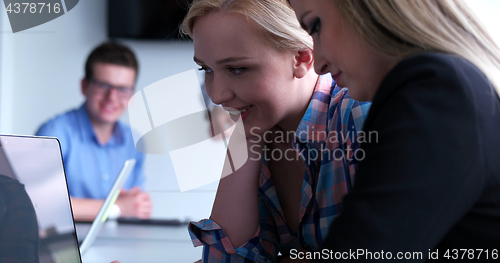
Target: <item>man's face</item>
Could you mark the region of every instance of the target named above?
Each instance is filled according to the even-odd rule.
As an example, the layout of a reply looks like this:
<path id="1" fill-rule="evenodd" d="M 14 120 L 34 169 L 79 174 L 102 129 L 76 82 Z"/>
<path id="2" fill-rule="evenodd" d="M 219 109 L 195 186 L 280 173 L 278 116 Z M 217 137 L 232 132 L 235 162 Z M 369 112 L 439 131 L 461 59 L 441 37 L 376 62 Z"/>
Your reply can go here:
<path id="1" fill-rule="evenodd" d="M 93 67 L 93 78 L 89 80 L 82 79 L 82 92 L 87 101 L 86 105 L 91 121 L 94 125 L 99 125 L 112 124 L 116 123 L 126 109 L 129 100 L 133 93 L 136 75 L 136 71 L 132 68 L 118 65 L 102 63 L 96 63 Z"/>

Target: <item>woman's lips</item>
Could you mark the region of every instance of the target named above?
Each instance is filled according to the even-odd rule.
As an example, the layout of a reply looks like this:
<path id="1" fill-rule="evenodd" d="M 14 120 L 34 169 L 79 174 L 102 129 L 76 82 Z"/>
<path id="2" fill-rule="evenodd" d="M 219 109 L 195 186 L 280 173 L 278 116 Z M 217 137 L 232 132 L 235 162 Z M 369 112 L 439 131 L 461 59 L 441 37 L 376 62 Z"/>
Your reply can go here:
<path id="1" fill-rule="evenodd" d="M 243 120 L 245 120 L 252 110 L 253 109 L 253 105 L 249 107 L 246 111 L 241 114 L 242 121 Z"/>
<path id="2" fill-rule="evenodd" d="M 229 112 L 232 115 L 239 115 L 243 113 L 249 109 L 252 105 L 244 107 L 223 107 L 225 111 Z"/>
<path id="3" fill-rule="evenodd" d="M 237 108 L 224 108 L 225 110 L 229 112 L 230 118 L 235 122 L 237 122 L 240 117 L 243 121 L 249 115 L 253 108 L 253 105 L 251 105 L 246 107 L 241 108 L 239 109 L 243 109 L 239 111 L 237 110 L 233 110 Z"/>

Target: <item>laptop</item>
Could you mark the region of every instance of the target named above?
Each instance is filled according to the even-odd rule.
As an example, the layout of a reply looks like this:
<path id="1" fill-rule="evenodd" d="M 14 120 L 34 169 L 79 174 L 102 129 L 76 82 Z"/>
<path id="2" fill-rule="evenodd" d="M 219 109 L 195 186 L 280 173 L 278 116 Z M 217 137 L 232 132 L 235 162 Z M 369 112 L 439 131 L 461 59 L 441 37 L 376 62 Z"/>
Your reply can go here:
<path id="1" fill-rule="evenodd" d="M 119 174 L 106 198 L 102 206 L 92 224 L 84 239 L 81 244 L 80 251 L 83 255 L 85 253 L 95 240 L 101 229 L 103 224 L 107 219 L 109 212 L 111 208 L 114 204 L 126 180 L 133 169 L 135 165 L 136 159 L 130 159 L 126 160 Z"/>
<path id="2" fill-rule="evenodd" d="M 85 253 L 95 240 L 103 224 L 106 220 L 110 209 L 116 200 L 126 180 L 135 165 L 135 159 L 126 160 L 122 168 L 98 214 L 92 224 L 79 249 L 72 212 L 59 141 L 55 138 L 26 136 L 0 135 L 0 174 L 13 178 L 23 184 L 35 210 L 38 224 L 40 242 L 39 253 L 39 263 L 52 263 L 81 262 L 80 252 Z"/>
<path id="3" fill-rule="evenodd" d="M 31 202 L 37 219 L 30 221 L 38 223 L 22 227 L 38 229 L 39 244 L 38 249 L 38 259 L 40 263 L 68 263 L 81 262 L 74 222 L 59 142 L 56 138 L 0 135 L 0 174 L 14 179 L 23 184 Z"/>

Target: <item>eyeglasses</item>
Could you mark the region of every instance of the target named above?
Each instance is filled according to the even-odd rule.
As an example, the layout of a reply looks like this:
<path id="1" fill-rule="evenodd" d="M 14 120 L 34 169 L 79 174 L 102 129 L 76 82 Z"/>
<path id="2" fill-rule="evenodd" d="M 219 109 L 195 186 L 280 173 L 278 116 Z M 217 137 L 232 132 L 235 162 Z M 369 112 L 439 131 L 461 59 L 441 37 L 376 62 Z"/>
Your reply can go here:
<path id="1" fill-rule="evenodd" d="M 95 87 L 95 90 L 97 94 L 102 95 L 106 94 L 112 90 L 112 89 L 116 89 L 118 93 L 119 96 L 123 98 L 127 98 L 131 96 L 132 95 L 134 91 L 134 87 L 130 87 L 116 86 L 103 82 L 98 81 L 92 78 L 89 82 Z"/>

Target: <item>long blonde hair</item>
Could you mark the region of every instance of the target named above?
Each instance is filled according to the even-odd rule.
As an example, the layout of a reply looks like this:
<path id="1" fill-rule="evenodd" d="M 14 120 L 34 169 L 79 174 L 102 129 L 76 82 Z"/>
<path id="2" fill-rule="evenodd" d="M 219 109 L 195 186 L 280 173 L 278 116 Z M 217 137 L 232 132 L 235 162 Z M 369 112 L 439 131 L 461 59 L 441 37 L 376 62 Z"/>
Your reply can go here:
<path id="1" fill-rule="evenodd" d="M 460 56 L 468 60 L 478 67 L 487 77 L 500 95 L 500 49 L 463 0 L 335 0 L 336 5 L 343 16 L 364 40 L 377 50 L 388 56 L 400 58 L 423 52 L 441 52 Z"/>
<path id="2" fill-rule="evenodd" d="M 238 13 L 253 21 L 264 30 L 264 40 L 277 49 L 283 51 L 294 51 L 308 49 L 313 49 L 313 44 L 312 39 L 307 32 L 302 29 L 296 18 L 295 13 L 286 0 L 194 0 L 181 26 L 181 32 L 192 37 L 194 23 L 196 19 L 212 12 L 216 12 L 220 11 L 230 13 Z"/>

